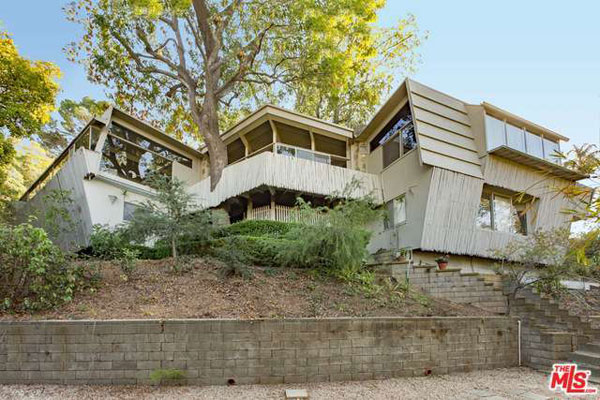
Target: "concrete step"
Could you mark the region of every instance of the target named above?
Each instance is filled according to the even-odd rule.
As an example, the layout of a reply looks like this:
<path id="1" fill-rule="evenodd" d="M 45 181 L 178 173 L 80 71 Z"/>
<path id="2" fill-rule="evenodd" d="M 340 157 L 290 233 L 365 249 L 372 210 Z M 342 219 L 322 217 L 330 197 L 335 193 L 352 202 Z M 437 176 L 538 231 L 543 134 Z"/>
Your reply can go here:
<path id="1" fill-rule="evenodd" d="M 570 359 L 578 364 L 585 364 L 593 366 L 600 369 L 600 355 L 599 353 L 583 351 L 581 349 L 570 354 Z"/>
<path id="2" fill-rule="evenodd" d="M 578 349 L 584 352 L 595 353 L 596 353 L 600 354 L 600 342 L 592 342 L 581 345 Z"/>

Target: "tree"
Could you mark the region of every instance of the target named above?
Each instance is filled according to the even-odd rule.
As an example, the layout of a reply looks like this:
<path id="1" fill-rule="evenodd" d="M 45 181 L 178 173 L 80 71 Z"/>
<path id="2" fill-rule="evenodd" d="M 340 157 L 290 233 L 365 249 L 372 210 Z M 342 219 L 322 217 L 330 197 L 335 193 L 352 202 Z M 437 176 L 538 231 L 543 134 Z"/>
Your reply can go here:
<path id="1" fill-rule="evenodd" d="M 422 37 L 417 28 L 415 16 L 410 15 L 406 18 L 400 19 L 395 27 L 386 29 L 375 28 L 373 24 L 377 17 L 375 12 L 386 3 L 380 1 L 370 15 L 362 15 L 362 19 L 355 19 L 354 24 L 360 25 L 360 29 L 354 28 L 354 33 L 345 36 L 339 41 L 329 41 L 327 34 L 316 33 L 318 37 L 323 39 L 311 41 L 311 45 L 316 48 L 313 52 L 318 59 L 313 59 L 309 65 L 300 64 L 299 68 L 306 79 L 298 80 L 290 83 L 294 107 L 298 111 L 354 128 L 366 122 L 389 92 L 400 76 L 413 70 L 417 60 L 416 50 L 420 45 Z M 348 15 L 338 15 L 331 23 L 337 24 Z M 322 26 L 318 32 L 327 32 L 328 26 Z"/>
<path id="2" fill-rule="evenodd" d="M 185 126 L 205 142 L 211 160 L 210 167 L 211 189 L 216 186 L 227 163 L 227 150 L 221 138 L 220 117 L 230 119 L 249 108 L 249 104 L 278 99 L 296 88 L 297 93 L 308 95 L 298 84 L 304 81 L 308 83 L 343 82 L 342 91 L 374 70 L 361 66 L 356 73 L 337 74 L 336 68 L 342 59 L 360 54 L 362 60 L 368 60 L 374 46 L 367 46 L 369 26 L 384 3 L 379 0 L 360 1 L 350 0 L 327 1 L 313 0 L 233 0 L 227 1 L 205 0 L 80 0 L 67 10 L 70 19 L 83 25 L 85 32 L 80 42 L 71 44 L 68 49 L 70 57 L 86 65 L 89 80 L 111 87 L 116 103 L 132 111 L 142 107 L 150 110 L 146 118 L 156 116 L 172 129 Z M 351 69 L 363 64 L 359 62 L 341 66 Z M 347 37 L 360 37 L 356 45 Z M 327 76 L 342 76 L 332 81 Z M 362 93 L 370 89 L 363 84 Z"/>
<path id="3" fill-rule="evenodd" d="M 192 195 L 186 191 L 184 183 L 178 179 L 154 174 L 149 180 L 151 185 L 156 191 L 155 199 L 144 202 L 134 213 L 134 217 L 125 228 L 126 236 L 142 243 L 152 239 L 164 240 L 170 245 L 173 257 L 177 258 L 179 245 L 188 237 L 193 236 L 195 240 L 208 239 L 211 220 L 209 211 L 196 211 L 195 203 Z"/>
<path id="4" fill-rule="evenodd" d="M 88 96 L 85 96 L 79 101 L 68 99 L 62 100 L 58 108 L 59 119 L 53 118 L 46 124 L 34 135 L 34 139 L 39 143 L 53 155 L 58 155 L 66 146 L 85 126 L 91 118 L 102 115 L 110 105 L 109 101 L 101 100 L 95 100 Z"/>
<path id="5" fill-rule="evenodd" d="M 40 130 L 44 124 L 50 120 L 50 114 L 55 108 L 54 102 L 59 89 L 56 79 L 60 77 L 60 71 L 54 63 L 40 61 L 32 61 L 20 56 L 12 39 L 8 33 L 0 31 L 0 180 L 4 181 L 6 177 L 6 169 L 15 155 L 13 144 L 10 138 L 19 138 L 30 137 L 32 133 Z"/>
<path id="6" fill-rule="evenodd" d="M 0 202 L 5 202 L 16 199 L 25 192 L 25 191 L 51 163 L 52 159 L 46 150 L 37 142 L 21 140 L 18 144 L 14 138 L 8 141 L 15 150 L 15 155 L 11 160 L 6 169 L 6 177 L 0 185 Z"/>
<path id="7" fill-rule="evenodd" d="M 518 293 L 522 290 L 529 287 L 546 288 L 555 288 L 561 286 L 561 280 L 577 276 L 582 267 L 578 262 L 576 252 L 572 249 L 569 229 L 558 229 L 553 231 L 540 231 L 520 240 L 511 241 L 505 248 L 495 252 L 495 256 L 502 261 L 497 267 L 498 271 L 506 277 L 510 286 L 508 301 L 509 311 Z"/>

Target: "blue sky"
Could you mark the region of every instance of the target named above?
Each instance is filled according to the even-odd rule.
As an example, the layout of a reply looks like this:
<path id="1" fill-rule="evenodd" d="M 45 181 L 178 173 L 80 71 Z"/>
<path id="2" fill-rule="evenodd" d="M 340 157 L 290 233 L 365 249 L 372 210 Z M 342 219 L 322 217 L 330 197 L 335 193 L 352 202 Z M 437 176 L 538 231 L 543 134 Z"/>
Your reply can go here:
<path id="1" fill-rule="evenodd" d="M 600 2 L 572 0 L 568 2 L 530 0 L 466 1 L 388 0 L 388 4 L 381 16 L 381 25 L 389 25 L 408 12 L 415 14 L 421 28 L 429 32 L 429 38 L 421 48 L 422 61 L 412 78 L 468 102 L 478 103 L 484 100 L 573 138 L 571 143 L 598 142 L 600 133 L 600 12 Z M 0 10 L 0 20 L 13 37 L 21 53 L 30 58 L 52 61 L 59 65 L 63 73 L 61 98 L 79 99 L 85 95 L 103 98 L 103 89 L 87 82 L 83 68 L 67 61 L 62 49 L 67 43 L 78 36 L 78 27 L 65 20 L 62 8 L 68 1 L 56 0 L 22 0 L 10 2 L 5 0 Z"/>

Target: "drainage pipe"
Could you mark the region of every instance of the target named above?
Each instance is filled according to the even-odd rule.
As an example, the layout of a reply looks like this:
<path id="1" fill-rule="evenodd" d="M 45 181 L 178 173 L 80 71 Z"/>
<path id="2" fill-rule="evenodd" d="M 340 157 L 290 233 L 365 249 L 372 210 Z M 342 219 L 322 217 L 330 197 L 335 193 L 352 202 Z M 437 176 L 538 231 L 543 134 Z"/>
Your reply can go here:
<path id="1" fill-rule="evenodd" d="M 518 365 L 521 366 L 522 364 L 521 342 L 521 320 L 519 320 L 517 321 L 518 325 Z"/>

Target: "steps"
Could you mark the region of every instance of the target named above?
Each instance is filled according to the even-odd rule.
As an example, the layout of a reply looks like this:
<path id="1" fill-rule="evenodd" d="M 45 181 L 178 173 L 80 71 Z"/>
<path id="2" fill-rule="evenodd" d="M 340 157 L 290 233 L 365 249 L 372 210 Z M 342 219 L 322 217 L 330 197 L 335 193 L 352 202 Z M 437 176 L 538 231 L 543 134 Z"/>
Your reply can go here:
<path id="1" fill-rule="evenodd" d="M 579 369 L 590 370 L 591 372 L 590 380 L 596 383 L 600 383 L 600 341 L 598 342 L 592 342 L 581 345 L 579 349 L 573 352 L 569 355 L 568 360 L 577 364 Z"/>
<path id="2" fill-rule="evenodd" d="M 496 275 L 489 276 L 471 272 L 462 272 L 460 268 L 448 268 L 442 271 L 438 269 L 437 265 L 423 264 L 413 266 L 409 260 L 394 261 L 394 256 L 390 251 L 376 255 L 376 261 L 369 266 L 378 274 L 384 276 L 391 276 L 400 281 L 408 280 L 411 285 L 421 290 L 425 293 L 435 298 L 444 298 L 456 303 L 473 305 L 498 314 L 505 314 L 507 310 L 507 302 L 503 292 L 503 287 L 501 277 Z"/>

